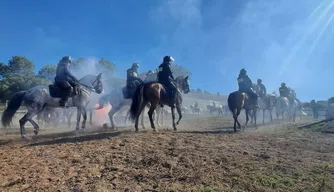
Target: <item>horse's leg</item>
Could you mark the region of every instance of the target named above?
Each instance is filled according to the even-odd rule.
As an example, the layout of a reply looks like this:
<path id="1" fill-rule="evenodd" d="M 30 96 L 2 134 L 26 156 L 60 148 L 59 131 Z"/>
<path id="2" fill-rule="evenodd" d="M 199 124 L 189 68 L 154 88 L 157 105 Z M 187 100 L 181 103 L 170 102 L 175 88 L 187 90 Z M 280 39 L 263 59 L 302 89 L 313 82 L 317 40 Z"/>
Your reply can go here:
<path id="1" fill-rule="evenodd" d="M 158 106 L 156 110 L 156 120 L 159 127 L 161 126 L 160 121 L 159 123 L 161 108 L 162 110 L 161 106 Z"/>
<path id="2" fill-rule="evenodd" d="M 161 109 L 161 113 L 160 111 L 161 115 L 161 122 L 162 126 L 166 125 L 164 123 L 165 111 L 163 107 Z"/>
<path id="3" fill-rule="evenodd" d="M 254 116 L 253 114 L 255 128 L 257 129 L 257 111 L 258 110 L 254 109 L 253 110 Z M 263 113 L 264 113 L 264 112 L 263 111 Z"/>
<path id="4" fill-rule="evenodd" d="M 81 115 L 82 111 L 80 107 L 77 107 L 77 116 L 76 129 L 78 132 L 80 125 Z"/>
<path id="5" fill-rule="evenodd" d="M 92 109 L 89 110 L 90 118 L 90 125 L 94 125 L 92 123 L 92 119 L 94 110 Z"/>
<path id="6" fill-rule="evenodd" d="M 128 121 L 130 114 L 130 110 L 128 110 L 126 114 L 126 116 L 124 122 L 125 125 L 128 125 Z"/>
<path id="7" fill-rule="evenodd" d="M 143 110 L 146 106 L 148 102 L 149 101 L 143 101 L 143 102 L 140 107 L 139 109 L 139 113 L 137 115 L 136 113 L 135 128 L 135 129 L 137 133 L 139 131 L 138 126 L 138 124 L 139 118 Z"/>
<path id="8" fill-rule="evenodd" d="M 245 111 L 246 116 L 246 120 L 244 128 L 247 127 L 247 124 L 249 120 L 249 112 L 250 112 L 247 108 Z"/>
<path id="9" fill-rule="evenodd" d="M 85 107 L 83 107 L 81 111 L 82 111 L 83 119 L 81 128 L 84 129 L 85 129 L 87 117 L 87 111 Z"/>
<path id="10" fill-rule="evenodd" d="M 171 107 L 172 119 L 173 127 L 175 132 L 177 130 L 175 122 L 175 107 L 173 107 L 175 106 Z"/>
<path id="11" fill-rule="evenodd" d="M 263 123 L 264 125 L 265 115 L 265 109 L 262 110 L 263 116 Z"/>
<path id="12" fill-rule="evenodd" d="M 111 128 L 114 129 L 115 129 L 114 116 L 123 106 L 123 103 L 120 104 L 115 107 L 115 109 L 113 108 L 109 111 L 108 115 L 111 123 Z"/>
<path id="13" fill-rule="evenodd" d="M 268 111 L 270 116 L 271 124 L 273 122 L 272 113 L 272 109 L 269 109 Z"/>
<path id="14" fill-rule="evenodd" d="M 27 139 L 25 135 L 26 134 L 25 129 L 25 127 L 24 127 L 27 121 L 30 121 L 31 118 L 37 114 L 35 110 L 30 109 L 30 111 L 28 108 L 28 112 L 19 120 L 20 127 L 21 137 L 23 139 Z"/>
<path id="15" fill-rule="evenodd" d="M 178 122 L 177 120 L 176 124 L 177 126 L 180 122 L 182 118 L 182 113 L 180 105 L 177 105 L 176 107 L 179 117 Z"/>
<path id="16" fill-rule="evenodd" d="M 144 117 L 145 111 L 146 106 L 145 106 L 141 114 L 141 124 L 143 129 L 145 129 L 144 121 Z"/>
<path id="17" fill-rule="evenodd" d="M 151 128 L 155 131 L 156 131 L 156 128 L 153 121 L 153 113 L 157 107 L 157 104 L 159 104 L 155 102 L 151 102 L 151 104 L 150 108 L 148 112 L 149 119 L 151 124 Z"/>

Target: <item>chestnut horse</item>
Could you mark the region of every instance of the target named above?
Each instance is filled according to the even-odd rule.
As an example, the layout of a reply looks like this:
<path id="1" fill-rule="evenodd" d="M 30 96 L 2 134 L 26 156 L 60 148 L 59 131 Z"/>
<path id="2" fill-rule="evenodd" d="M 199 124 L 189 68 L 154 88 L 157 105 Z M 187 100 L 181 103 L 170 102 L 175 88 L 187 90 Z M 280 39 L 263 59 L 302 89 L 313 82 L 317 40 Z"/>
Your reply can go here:
<path id="1" fill-rule="evenodd" d="M 152 103 L 149 110 L 148 113 L 151 126 L 154 131 L 156 130 L 153 120 L 152 116 L 158 105 L 167 105 L 171 107 L 172 116 L 173 122 L 173 129 L 177 131 L 176 124 L 177 126 L 182 118 L 182 112 L 181 108 L 182 100 L 181 91 L 186 94 L 190 92 L 190 88 L 189 77 L 183 77 L 181 76 L 176 78 L 176 82 L 178 90 L 177 97 L 176 105 L 173 104 L 173 102 L 168 95 L 168 90 L 162 84 L 154 82 L 144 83 L 138 86 L 133 97 L 131 106 L 130 111 L 130 119 L 135 121 L 135 128 L 138 132 L 138 122 L 140 114 L 148 103 Z M 175 124 L 175 106 L 180 117 Z"/>
<path id="2" fill-rule="evenodd" d="M 228 104 L 229 108 L 233 115 L 234 121 L 234 132 L 236 132 L 236 125 L 237 123 L 240 130 L 240 124 L 238 120 L 238 116 L 239 116 L 242 109 L 245 109 L 246 119 L 245 127 L 246 127 L 249 120 L 250 111 L 251 112 L 253 112 L 251 116 L 254 120 L 254 124 L 256 128 L 257 127 L 256 122 L 256 116 L 257 108 L 254 107 L 249 105 L 248 104 L 249 99 L 246 93 L 243 93 L 239 91 L 236 91 L 229 94 L 228 99 Z"/>

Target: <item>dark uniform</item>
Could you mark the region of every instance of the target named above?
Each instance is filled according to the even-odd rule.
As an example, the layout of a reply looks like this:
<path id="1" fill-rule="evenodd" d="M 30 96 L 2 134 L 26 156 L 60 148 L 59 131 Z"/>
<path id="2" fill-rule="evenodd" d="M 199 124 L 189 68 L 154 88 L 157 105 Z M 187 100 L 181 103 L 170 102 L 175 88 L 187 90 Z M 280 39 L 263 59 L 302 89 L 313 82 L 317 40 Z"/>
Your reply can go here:
<path id="1" fill-rule="evenodd" d="M 198 109 L 198 103 L 196 102 L 194 106 L 195 109 Z"/>
<path id="2" fill-rule="evenodd" d="M 71 94 L 76 87 L 78 82 L 78 80 L 71 72 L 69 68 L 72 61 L 71 62 L 71 58 L 72 57 L 66 56 L 62 58 L 58 65 L 56 70 L 55 85 L 59 87 L 65 91 L 67 93 L 63 95 L 59 105 L 64 106 L 71 95 Z"/>
<path id="3" fill-rule="evenodd" d="M 250 103 L 253 103 L 256 107 L 257 105 L 257 101 L 258 97 L 256 93 L 253 91 L 252 86 L 253 85 L 251 80 L 246 73 L 248 72 L 244 69 L 241 69 L 239 76 L 237 79 L 239 88 L 239 91 L 242 92 L 246 93 L 251 98 L 250 100 L 254 101 Z"/>
<path id="4" fill-rule="evenodd" d="M 260 79 L 258 79 L 257 82 L 258 90 L 259 92 L 258 93 L 260 97 L 266 96 L 267 92 L 266 94 L 266 87 L 262 84 L 262 80 Z"/>
<path id="5" fill-rule="evenodd" d="M 319 114 L 318 113 L 318 106 L 316 102 L 314 101 L 316 100 L 312 100 L 311 102 L 311 106 L 313 114 L 314 119 L 318 119 Z"/>
<path id="6" fill-rule="evenodd" d="M 158 82 L 163 85 L 168 89 L 169 89 L 169 95 L 172 100 L 173 101 L 175 102 L 176 100 L 177 88 L 175 80 L 171 70 L 171 63 L 175 60 L 170 56 L 165 56 L 163 59 L 163 63 L 159 66 L 158 71 Z"/>
<path id="7" fill-rule="evenodd" d="M 127 70 L 127 85 L 126 85 L 128 93 L 128 97 L 132 97 L 132 93 L 134 92 L 136 88 L 139 84 L 143 83 L 143 82 L 139 77 L 138 79 L 138 75 L 137 71 L 139 67 L 139 65 L 138 63 L 134 63 L 131 68 Z"/>
<path id="8" fill-rule="evenodd" d="M 216 105 L 214 101 L 213 102 L 213 107 L 216 107 Z"/>
<path id="9" fill-rule="evenodd" d="M 289 101 L 291 105 L 293 103 L 293 99 L 290 94 L 291 94 L 291 92 L 289 88 L 287 87 L 285 83 L 282 83 L 280 88 L 279 89 L 280 97 L 286 97 Z"/>

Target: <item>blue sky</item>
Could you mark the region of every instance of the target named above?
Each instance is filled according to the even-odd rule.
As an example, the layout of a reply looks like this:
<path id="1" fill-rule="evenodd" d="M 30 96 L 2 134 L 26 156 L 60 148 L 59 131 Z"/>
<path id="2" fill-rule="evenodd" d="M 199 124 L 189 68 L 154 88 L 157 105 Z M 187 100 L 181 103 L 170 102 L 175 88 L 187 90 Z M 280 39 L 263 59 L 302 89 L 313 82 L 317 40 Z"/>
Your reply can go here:
<path id="1" fill-rule="evenodd" d="M 175 59 L 175 63 L 187 67 L 192 73 L 191 82 L 192 88 L 199 88 L 213 92 L 227 94 L 237 89 L 236 79 L 241 68 L 245 67 L 253 81 L 261 77 L 269 92 L 276 91 L 282 81 L 296 90 L 297 96 L 303 100 L 320 99 L 326 99 L 334 95 L 333 77 L 334 66 L 333 62 L 334 56 L 334 0 L 274 0 L 174 0 L 107 0 L 91 1 L 83 0 L 33 1 L 1 0 L 0 5 L 0 60 L 5 62 L 15 55 L 24 55 L 34 62 L 38 69 L 44 65 L 57 63 L 62 56 L 71 54 L 74 58 L 85 57 L 105 58 L 117 64 L 117 74 L 125 78 L 125 71 L 135 60 L 141 63 L 140 72 L 156 68 L 160 63 L 163 56 L 172 55 Z"/>

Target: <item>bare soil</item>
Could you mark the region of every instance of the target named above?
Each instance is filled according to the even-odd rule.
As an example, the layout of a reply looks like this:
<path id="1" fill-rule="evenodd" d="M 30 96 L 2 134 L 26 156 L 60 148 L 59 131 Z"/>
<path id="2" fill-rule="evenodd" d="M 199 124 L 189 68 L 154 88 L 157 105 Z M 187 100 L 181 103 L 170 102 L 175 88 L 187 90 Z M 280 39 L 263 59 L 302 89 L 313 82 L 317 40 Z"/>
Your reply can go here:
<path id="1" fill-rule="evenodd" d="M 301 130 L 296 127 L 304 121 L 293 124 L 274 124 L 261 126 L 257 129 L 251 127 L 237 133 L 233 133 L 231 119 L 220 118 L 198 118 L 183 121 L 178 131 L 174 132 L 169 128 L 160 129 L 156 133 L 148 129 L 136 133 L 132 129 L 123 129 L 118 131 L 102 130 L 75 136 L 71 133 L 55 133 L 50 130 L 41 130 L 41 135 L 34 137 L 34 141 L 21 141 L 18 134 L 4 135 L 0 136 L 0 191 L 207 191 L 334 191 L 334 135 L 311 130 Z"/>

